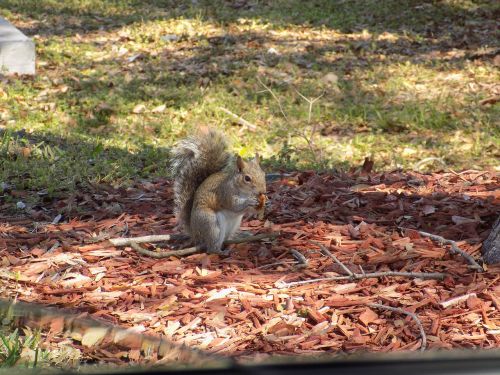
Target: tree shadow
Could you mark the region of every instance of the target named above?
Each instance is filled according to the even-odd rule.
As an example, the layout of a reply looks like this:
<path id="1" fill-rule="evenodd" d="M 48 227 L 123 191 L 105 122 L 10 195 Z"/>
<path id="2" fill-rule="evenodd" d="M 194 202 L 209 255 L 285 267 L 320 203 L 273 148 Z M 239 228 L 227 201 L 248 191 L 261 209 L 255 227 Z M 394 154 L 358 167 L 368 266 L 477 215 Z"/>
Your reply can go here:
<path id="1" fill-rule="evenodd" d="M 477 17 L 493 21 L 499 18 L 500 8 L 491 0 L 476 1 L 466 5 L 456 2 L 433 2 L 426 0 L 385 1 L 381 3 L 375 1 L 365 0 L 356 2 L 315 0 L 304 3 L 298 0 L 261 1 L 205 0 L 196 1 L 186 0 L 157 0 L 146 2 L 133 0 L 120 2 L 114 1 L 97 5 L 92 3 L 39 1 L 35 0 L 19 2 L 10 0 L 2 0 L 2 6 L 11 12 L 23 13 L 33 19 L 43 21 L 33 27 L 24 29 L 28 34 L 51 35 L 68 34 L 68 31 L 82 33 L 119 27 L 133 23 L 180 17 L 190 18 L 196 17 L 202 20 L 228 25 L 245 18 L 259 20 L 279 26 L 300 25 L 332 28 L 344 33 L 348 33 L 365 29 L 374 32 L 400 32 L 404 30 L 411 32 L 432 34 L 450 31 L 445 29 L 450 22 L 466 27 L 467 22 Z M 477 28 L 478 24 L 474 23 L 470 26 Z M 490 24 L 491 32 L 495 27 Z"/>

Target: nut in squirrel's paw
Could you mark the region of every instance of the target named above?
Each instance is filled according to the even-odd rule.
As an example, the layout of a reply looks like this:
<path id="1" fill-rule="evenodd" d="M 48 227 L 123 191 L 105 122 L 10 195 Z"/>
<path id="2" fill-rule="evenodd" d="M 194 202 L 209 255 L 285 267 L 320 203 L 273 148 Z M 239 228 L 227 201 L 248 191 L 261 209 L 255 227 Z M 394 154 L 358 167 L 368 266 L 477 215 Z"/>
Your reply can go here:
<path id="1" fill-rule="evenodd" d="M 262 210 L 264 208 L 267 198 L 265 194 L 262 193 L 258 195 L 258 204 L 256 208 L 258 210 Z"/>
<path id="2" fill-rule="evenodd" d="M 257 218 L 260 220 L 262 220 L 264 219 L 265 207 L 265 203 L 267 199 L 266 195 L 261 193 L 261 194 L 258 195 L 258 204 L 256 207 L 257 214 Z"/>

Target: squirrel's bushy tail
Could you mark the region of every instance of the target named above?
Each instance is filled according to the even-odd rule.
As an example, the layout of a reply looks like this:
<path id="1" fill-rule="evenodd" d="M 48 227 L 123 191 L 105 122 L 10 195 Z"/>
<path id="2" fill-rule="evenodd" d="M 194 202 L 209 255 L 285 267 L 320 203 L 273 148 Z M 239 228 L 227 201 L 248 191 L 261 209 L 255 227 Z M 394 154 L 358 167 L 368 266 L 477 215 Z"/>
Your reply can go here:
<path id="1" fill-rule="evenodd" d="M 191 211 L 196 190 L 207 177 L 222 170 L 227 164 L 230 155 L 227 149 L 227 142 L 224 136 L 218 131 L 211 129 L 205 129 L 198 134 L 189 137 L 179 142 L 173 150 L 172 155 L 172 171 L 174 178 L 174 190 L 175 212 L 178 221 L 189 234 L 190 230 L 189 226 L 190 222 Z"/>

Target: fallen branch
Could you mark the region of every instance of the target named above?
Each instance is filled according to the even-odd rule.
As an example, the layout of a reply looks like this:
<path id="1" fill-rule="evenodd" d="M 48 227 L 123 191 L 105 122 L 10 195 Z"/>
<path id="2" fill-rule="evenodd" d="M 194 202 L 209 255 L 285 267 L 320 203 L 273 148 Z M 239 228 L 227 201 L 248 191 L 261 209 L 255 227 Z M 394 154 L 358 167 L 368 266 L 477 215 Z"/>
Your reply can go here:
<path id="1" fill-rule="evenodd" d="M 441 244 L 449 244 L 451 247 L 451 254 L 458 254 L 462 256 L 469 264 L 471 269 L 474 269 L 480 272 L 485 272 L 482 266 L 478 264 L 472 256 L 459 248 L 456 242 L 452 240 L 445 239 L 444 237 L 437 235 L 421 231 L 417 232 L 424 237 L 427 237 L 440 243 Z M 409 230 L 406 228 L 402 228 L 400 229 Z"/>
<path id="2" fill-rule="evenodd" d="M 422 324 L 420 320 L 416 314 L 411 312 L 406 311 L 400 308 L 393 307 L 380 304 L 376 303 L 371 303 L 367 306 L 374 308 L 386 310 L 394 312 L 397 312 L 408 316 L 412 318 L 415 322 L 419 330 L 421 339 L 421 345 L 420 350 L 424 352 L 427 346 L 427 340 L 425 332 Z"/>
<path id="3" fill-rule="evenodd" d="M 285 283 L 287 282 L 280 282 L 278 288 L 285 288 L 317 282 L 326 281 L 336 281 L 347 280 L 351 281 L 369 278 L 376 278 L 393 276 L 398 277 L 403 277 L 427 279 L 433 279 L 442 280 L 447 275 L 443 273 L 431 273 L 409 272 L 390 271 L 367 273 L 361 268 L 362 273 L 360 274 L 352 271 L 323 245 L 317 242 L 311 241 L 315 245 L 320 247 L 322 253 L 335 261 L 348 275 L 346 276 L 338 276 L 325 278 L 321 278 Z"/>
<path id="4" fill-rule="evenodd" d="M 314 244 L 320 247 L 322 253 L 326 255 L 335 261 L 349 276 L 349 277 L 353 277 L 356 275 L 355 274 L 335 256 L 323 245 L 319 243 L 315 242 L 311 242 Z"/>
<path id="5" fill-rule="evenodd" d="M 112 245 L 117 246 L 130 246 L 132 242 L 138 244 L 141 243 L 152 243 L 165 242 L 170 240 L 183 239 L 188 239 L 189 237 L 183 234 L 172 234 L 170 235 L 154 235 L 135 237 L 124 237 L 112 239 L 109 239 Z M 267 233 L 263 233 L 246 237 L 228 240 L 223 243 L 226 245 L 231 244 L 235 244 L 258 240 L 267 238 L 272 239 L 277 237 L 281 234 L 278 232 L 271 232 Z"/>
<path id="6" fill-rule="evenodd" d="M 251 123 L 239 116 L 234 113 L 223 107 L 219 107 L 219 109 L 232 117 L 241 125 L 246 127 L 252 130 L 253 131 L 257 130 L 257 126 Z"/>
<path id="7" fill-rule="evenodd" d="M 151 243 L 164 242 L 180 238 L 186 238 L 186 236 L 179 234 L 170 234 L 168 235 L 154 235 L 135 237 L 129 237 L 131 238 L 124 237 L 109 239 L 110 243 L 115 246 L 129 246 L 133 243 Z"/>
<path id="8" fill-rule="evenodd" d="M 387 271 L 383 272 L 378 272 L 359 274 L 355 273 L 349 276 L 337 276 L 333 277 L 312 279 L 287 283 L 283 282 L 278 283 L 277 288 L 286 288 L 313 283 L 324 281 L 335 281 L 350 280 L 348 281 L 357 280 L 370 278 L 393 277 L 406 277 L 413 278 L 428 279 L 443 280 L 446 275 L 445 273 L 431 273 L 409 272 Z"/>
<path id="9" fill-rule="evenodd" d="M 174 236 L 167 235 L 159 235 L 153 236 L 147 236 L 131 238 L 119 238 L 109 241 L 114 244 L 118 243 L 114 246 L 129 246 L 142 255 L 158 259 L 169 258 L 167 257 L 175 256 L 180 257 L 202 252 L 197 246 L 182 249 L 158 252 L 145 249 L 138 245 L 139 243 L 152 242 L 163 242 Z M 232 239 L 224 241 L 224 245 L 244 243 L 265 239 L 272 239 L 277 237 L 281 234 L 278 232 L 272 232 L 268 233 L 263 233 L 240 238 Z"/>

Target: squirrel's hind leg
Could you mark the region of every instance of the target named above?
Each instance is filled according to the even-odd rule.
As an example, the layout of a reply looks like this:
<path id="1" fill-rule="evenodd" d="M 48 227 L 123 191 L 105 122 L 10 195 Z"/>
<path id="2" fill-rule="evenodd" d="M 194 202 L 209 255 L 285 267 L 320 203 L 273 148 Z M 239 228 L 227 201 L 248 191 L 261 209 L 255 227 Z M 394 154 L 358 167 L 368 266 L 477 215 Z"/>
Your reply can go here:
<path id="1" fill-rule="evenodd" d="M 225 228 L 222 227 L 219 219 L 216 213 L 209 209 L 198 209 L 197 213 L 191 216 L 191 229 L 193 238 L 196 244 L 198 245 L 207 252 L 213 254 L 223 254 L 222 247 L 224 240 Z"/>

